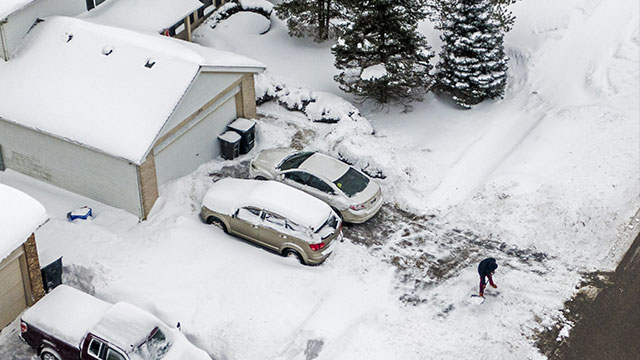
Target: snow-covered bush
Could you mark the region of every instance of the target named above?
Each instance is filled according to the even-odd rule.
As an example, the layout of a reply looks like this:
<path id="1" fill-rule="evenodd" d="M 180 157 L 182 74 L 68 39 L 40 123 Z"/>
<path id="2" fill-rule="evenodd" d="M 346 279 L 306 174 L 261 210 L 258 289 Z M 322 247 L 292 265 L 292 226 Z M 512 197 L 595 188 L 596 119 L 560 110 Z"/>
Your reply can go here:
<path id="1" fill-rule="evenodd" d="M 228 18 L 233 14 L 244 11 L 257 13 L 269 19 L 273 10 L 273 4 L 265 0 L 239 0 L 226 3 L 214 11 L 206 21 L 206 22 L 211 28 L 215 28 L 219 22 Z"/>

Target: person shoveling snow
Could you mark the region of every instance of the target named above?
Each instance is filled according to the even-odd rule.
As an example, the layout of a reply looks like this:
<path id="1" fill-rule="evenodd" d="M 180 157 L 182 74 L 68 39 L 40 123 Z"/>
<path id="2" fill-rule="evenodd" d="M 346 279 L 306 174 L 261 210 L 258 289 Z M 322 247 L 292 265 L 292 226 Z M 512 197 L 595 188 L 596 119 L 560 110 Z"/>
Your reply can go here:
<path id="1" fill-rule="evenodd" d="M 489 281 L 489 285 L 493 287 L 493 288 L 497 288 L 497 285 L 493 281 L 492 276 L 495 272 L 498 266 L 494 258 L 486 258 L 479 263 L 478 268 L 478 272 L 480 276 L 479 297 L 484 297 L 484 290 L 486 286 L 486 277 Z"/>

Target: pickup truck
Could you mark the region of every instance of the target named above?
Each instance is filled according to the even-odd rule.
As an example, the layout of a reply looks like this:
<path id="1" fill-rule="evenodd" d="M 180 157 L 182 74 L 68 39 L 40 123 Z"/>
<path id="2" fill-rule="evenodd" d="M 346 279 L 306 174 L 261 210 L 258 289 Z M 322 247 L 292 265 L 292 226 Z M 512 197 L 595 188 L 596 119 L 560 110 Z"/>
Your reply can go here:
<path id="1" fill-rule="evenodd" d="M 212 360 L 205 352 L 191 344 L 179 330 L 168 326 L 151 314 L 133 305 L 121 302 L 111 304 L 68 286 L 61 284 L 37 303 L 23 313 L 20 324 L 20 338 L 36 350 L 42 360 Z"/>

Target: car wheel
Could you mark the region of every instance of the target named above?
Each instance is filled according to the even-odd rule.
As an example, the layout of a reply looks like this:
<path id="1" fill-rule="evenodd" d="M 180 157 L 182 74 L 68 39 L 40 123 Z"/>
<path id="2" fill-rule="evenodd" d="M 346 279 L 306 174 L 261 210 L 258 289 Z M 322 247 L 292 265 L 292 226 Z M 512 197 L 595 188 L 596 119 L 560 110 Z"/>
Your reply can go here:
<path id="1" fill-rule="evenodd" d="M 301 255 L 296 251 L 292 249 L 285 249 L 283 252 L 283 256 L 287 257 L 288 258 L 292 258 L 296 259 L 299 263 L 304 264 L 304 261 Z"/>
<path id="2" fill-rule="evenodd" d="M 41 354 L 40 356 L 42 360 L 61 360 L 56 355 L 49 351 L 48 350 L 44 350 Z"/>
<path id="3" fill-rule="evenodd" d="M 207 224 L 212 224 L 220 228 L 226 233 L 228 233 L 227 227 L 226 226 L 223 221 L 218 218 L 214 216 L 209 216 L 207 219 Z"/>
<path id="4" fill-rule="evenodd" d="M 266 177 L 262 176 L 258 175 L 260 176 L 256 176 L 255 179 L 257 180 L 261 180 L 265 181 L 263 180 L 268 180 Z"/>

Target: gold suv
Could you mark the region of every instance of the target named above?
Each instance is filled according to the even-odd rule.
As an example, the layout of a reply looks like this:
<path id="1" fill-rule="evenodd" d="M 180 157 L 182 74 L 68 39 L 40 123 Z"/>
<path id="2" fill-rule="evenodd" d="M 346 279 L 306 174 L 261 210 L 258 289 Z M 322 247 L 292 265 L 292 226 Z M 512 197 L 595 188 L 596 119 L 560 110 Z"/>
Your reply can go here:
<path id="1" fill-rule="evenodd" d="M 227 178 L 218 181 L 208 190 L 203 199 L 200 217 L 205 223 L 216 225 L 227 233 L 241 237 L 285 256 L 294 257 L 304 264 L 315 265 L 322 263 L 332 252 L 335 241 L 342 239 L 342 221 L 329 205 L 314 197 L 294 188 L 275 181 L 264 181 Z"/>

